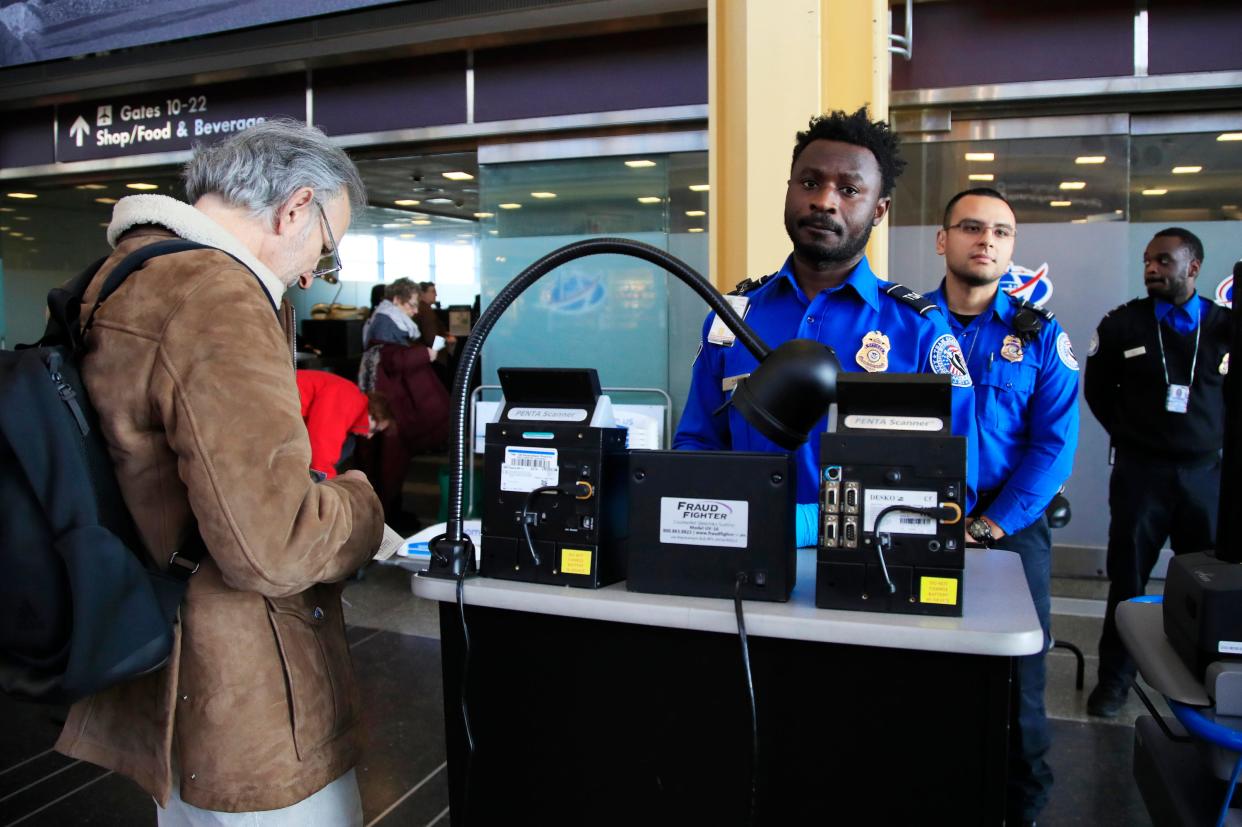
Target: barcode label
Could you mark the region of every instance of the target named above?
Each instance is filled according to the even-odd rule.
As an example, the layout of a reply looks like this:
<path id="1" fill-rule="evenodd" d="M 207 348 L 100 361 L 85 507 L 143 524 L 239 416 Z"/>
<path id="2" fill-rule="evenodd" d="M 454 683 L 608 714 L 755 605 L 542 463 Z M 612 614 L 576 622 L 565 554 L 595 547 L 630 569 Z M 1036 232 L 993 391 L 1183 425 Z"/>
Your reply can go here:
<path id="1" fill-rule="evenodd" d="M 906 512 L 894 511 L 884 516 L 879 526 L 875 525 L 876 517 L 886 508 L 897 505 L 920 507 L 934 507 L 938 505 L 936 491 L 905 490 L 878 488 L 869 488 L 864 491 L 863 502 L 863 532 L 872 532 L 876 531 L 933 536 L 937 531 L 937 522 L 932 518 Z"/>
<path id="2" fill-rule="evenodd" d="M 529 492 L 541 487 L 558 484 L 559 475 L 558 450 L 550 448 L 516 447 L 506 447 L 504 459 L 501 470 L 501 487 L 502 491 L 521 492 Z"/>

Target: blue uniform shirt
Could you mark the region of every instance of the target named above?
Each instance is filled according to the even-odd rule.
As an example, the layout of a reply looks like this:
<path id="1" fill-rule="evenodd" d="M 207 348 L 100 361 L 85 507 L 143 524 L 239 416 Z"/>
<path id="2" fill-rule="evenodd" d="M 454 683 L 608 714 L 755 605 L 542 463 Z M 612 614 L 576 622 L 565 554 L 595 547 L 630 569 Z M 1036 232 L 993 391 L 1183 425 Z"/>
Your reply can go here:
<path id="1" fill-rule="evenodd" d="M 859 361 L 870 355 L 879 368 L 894 372 L 935 372 L 953 375 L 952 432 L 967 438 L 967 506 L 974 504 L 976 447 L 974 404 L 969 374 L 953 372 L 951 357 L 957 347 L 944 314 L 934 309 L 921 316 L 914 308 L 881 292 L 889 284 L 876 278 L 865 257 L 840 285 L 808 299 L 794 278 L 792 255 L 776 275 L 748 294 L 749 307 L 745 320 L 772 349 L 792 338 L 814 339 L 833 348 L 844 370 L 862 371 Z M 693 365 L 691 389 L 672 445 L 678 449 L 784 452 L 783 448 L 761 436 L 732 406 L 713 416 L 733 391 L 724 389 L 725 380 L 749 374 L 758 365 L 754 357 L 739 341 L 730 346 L 708 343 L 707 336 L 716 314 L 710 312 L 704 324 L 701 350 Z M 797 469 L 797 502 L 818 503 L 820 435 L 827 429 L 826 417 L 816 424 L 807 441 L 794 452 Z M 873 332 L 887 338 L 887 344 L 878 341 Z M 864 338 L 870 338 L 870 348 L 864 348 Z"/>
<path id="2" fill-rule="evenodd" d="M 950 323 L 963 348 L 974 384 L 979 446 L 979 490 L 996 498 L 984 513 L 1007 533 L 1014 533 L 1035 522 L 1070 474 L 1078 436 L 1079 418 L 1077 400 L 1079 368 L 1066 333 L 1056 320 L 1045 321 L 1036 339 L 1024 344 L 1011 325 L 1018 308 L 1004 292 L 999 289 L 991 306 L 966 326 L 950 314 Z M 926 297 L 947 308 L 942 286 Z"/>
<path id="3" fill-rule="evenodd" d="M 1154 311 L 1158 323 L 1162 323 L 1181 335 L 1185 336 L 1193 332 L 1198 325 L 1200 316 L 1200 301 L 1205 301 L 1196 294 L 1189 300 L 1182 305 L 1175 305 L 1160 299 L 1154 299 Z"/>

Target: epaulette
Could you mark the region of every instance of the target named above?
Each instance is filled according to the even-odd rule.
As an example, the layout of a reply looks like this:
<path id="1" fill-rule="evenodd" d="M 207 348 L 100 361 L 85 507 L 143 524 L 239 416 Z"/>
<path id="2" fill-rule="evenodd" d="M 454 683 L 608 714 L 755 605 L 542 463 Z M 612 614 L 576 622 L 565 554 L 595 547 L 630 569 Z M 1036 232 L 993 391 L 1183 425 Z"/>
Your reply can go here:
<path id="1" fill-rule="evenodd" d="M 892 282 L 882 290 L 885 294 L 908 305 L 915 310 L 922 316 L 933 310 L 940 310 L 940 306 L 929 300 L 920 294 L 896 282 Z"/>
<path id="2" fill-rule="evenodd" d="M 735 295 L 742 296 L 762 286 L 777 274 L 770 274 L 757 279 L 749 278 L 745 279 L 737 284 L 727 295 Z"/>
<path id="3" fill-rule="evenodd" d="M 1102 318 L 1101 321 L 1118 312 L 1129 308 L 1145 300 L 1147 297 L 1140 296 L 1132 299 L 1107 311 Z"/>
<path id="4" fill-rule="evenodd" d="M 1013 306 L 1019 310 L 1029 310 L 1042 318 L 1045 322 L 1050 322 L 1055 318 L 1055 314 L 1051 311 L 1044 307 L 1036 305 L 1028 300 L 1008 294 L 1006 294 Z"/>

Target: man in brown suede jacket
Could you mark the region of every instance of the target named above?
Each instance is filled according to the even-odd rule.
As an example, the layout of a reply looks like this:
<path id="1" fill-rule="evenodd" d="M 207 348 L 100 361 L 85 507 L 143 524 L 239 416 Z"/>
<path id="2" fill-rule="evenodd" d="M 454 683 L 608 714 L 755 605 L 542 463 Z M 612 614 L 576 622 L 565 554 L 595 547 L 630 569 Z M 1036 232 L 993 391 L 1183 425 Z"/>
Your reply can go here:
<path id="1" fill-rule="evenodd" d="M 190 583 L 167 667 L 79 702 L 71 710 L 56 749 L 131 777 L 157 801 L 159 824 L 362 824 L 356 779 L 358 699 L 344 631 L 339 581 L 366 563 L 382 540 L 380 504 L 365 476 L 355 471 L 316 485 L 308 473 L 311 446 L 302 420 L 293 364 L 291 315 L 277 312 L 286 287 L 309 284 L 321 256 L 330 255 L 350 224 L 351 207 L 366 203 L 363 185 L 352 162 L 317 130 L 290 120 L 262 123 L 197 153 L 184 172 L 190 205 L 162 195 L 137 195 L 118 202 L 106 237 L 115 250 L 85 295 L 88 305 L 117 261 L 142 246 L 175 236 L 215 247 L 152 258 L 100 307 L 90 334 L 82 372 L 108 442 L 124 496 L 151 559 L 164 566 L 196 522 L 208 552 Z M 245 813 L 270 810 L 261 821 Z"/>

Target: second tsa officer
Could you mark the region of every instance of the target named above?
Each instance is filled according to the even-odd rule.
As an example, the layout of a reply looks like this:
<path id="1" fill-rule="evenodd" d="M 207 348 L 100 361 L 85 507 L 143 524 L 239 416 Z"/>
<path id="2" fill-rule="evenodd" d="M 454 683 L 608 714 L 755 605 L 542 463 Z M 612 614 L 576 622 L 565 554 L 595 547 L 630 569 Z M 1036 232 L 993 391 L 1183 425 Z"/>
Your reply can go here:
<path id="1" fill-rule="evenodd" d="M 1051 534 L 1043 512 L 1070 474 L 1078 433 L 1077 397 L 1079 368 L 1067 335 L 1049 313 L 999 290 L 999 278 L 1009 270 L 1015 244 L 1016 220 L 1012 208 L 999 192 L 984 187 L 961 192 L 949 201 L 936 240 L 936 251 L 945 258 L 946 274 L 940 288 L 927 296 L 951 312 L 950 322 L 963 349 L 974 384 L 979 440 L 978 497 L 968 528 L 969 537 L 983 545 L 1018 552 L 1043 632 L 1046 651 L 1050 641 L 1050 586 Z M 1053 777 L 1045 759 L 1049 741 L 1044 703 L 1045 667 L 1043 652 L 1018 659 L 1015 739 L 1011 741 L 1007 824 L 1032 824 L 1047 800 Z"/>
<path id="2" fill-rule="evenodd" d="M 934 372 L 950 376 L 953 387 L 952 432 L 967 438 L 967 488 L 973 493 L 976 446 L 971 380 L 961 350 L 940 310 L 905 287 L 879 279 L 870 269 L 864 250 L 872 229 L 888 212 L 895 180 L 906 164 L 899 156 L 897 140 L 884 122 L 872 122 L 865 107 L 849 115 L 839 111 L 812 120 L 808 130 L 797 133 L 784 210 L 785 226 L 794 250 L 777 273 L 741 284 L 732 299 L 756 334 L 773 348 L 797 336 L 832 346 L 844 370 L 876 372 Z M 674 441 L 674 448 L 784 452 L 782 448 L 759 434 L 726 402 L 737 383 L 756 367 L 755 359 L 711 313 L 704 324 L 701 349 L 692 369 L 692 385 Z M 826 429 L 826 417 L 813 429 L 807 442 L 796 450 L 799 546 L 816 544 L 820 436 Z"/>

